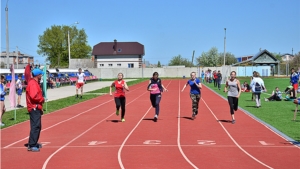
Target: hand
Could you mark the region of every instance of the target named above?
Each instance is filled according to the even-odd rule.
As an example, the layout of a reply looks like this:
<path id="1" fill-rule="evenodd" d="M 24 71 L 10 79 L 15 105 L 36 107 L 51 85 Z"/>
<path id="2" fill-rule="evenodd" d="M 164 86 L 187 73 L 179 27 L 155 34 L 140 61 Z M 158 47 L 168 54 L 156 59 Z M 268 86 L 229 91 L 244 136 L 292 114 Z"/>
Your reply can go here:
<path id="1" fill-rule="evenodd" d="M 168 91 L 166 88 L 163 90 L 167 92 Z"/>
<path id="2" fill-rule="evenodd" d="M 241 96 L 239 95 L 235 98 L 239 98 Z"/>
<path id="3" fill-rule="evenodd" d="M 110 91 L 110 96 L 112 96 L 112 93 Z"/>

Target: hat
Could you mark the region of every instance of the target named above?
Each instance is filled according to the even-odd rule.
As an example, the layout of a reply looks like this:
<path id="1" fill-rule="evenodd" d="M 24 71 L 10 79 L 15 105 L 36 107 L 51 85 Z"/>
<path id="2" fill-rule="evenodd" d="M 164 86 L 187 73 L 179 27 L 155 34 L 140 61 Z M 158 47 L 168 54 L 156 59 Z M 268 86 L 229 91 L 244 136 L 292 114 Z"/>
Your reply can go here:
<path id="1" fill-rule="evenodd" d="M 34 77 L 40 75 L 44 75 L 44 72 L 42 70 L 38 69 L 34 69 L 32 72 L 32 74 Z"/>

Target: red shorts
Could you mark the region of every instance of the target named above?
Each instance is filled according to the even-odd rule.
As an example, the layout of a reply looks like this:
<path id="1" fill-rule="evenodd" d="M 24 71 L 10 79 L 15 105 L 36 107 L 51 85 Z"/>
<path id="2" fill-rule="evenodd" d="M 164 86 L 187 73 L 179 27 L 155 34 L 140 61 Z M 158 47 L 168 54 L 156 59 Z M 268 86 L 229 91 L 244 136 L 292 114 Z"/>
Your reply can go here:
<path id="1" fill-rule="evenodd" d="M 293 87 L 296 92 L 298 89 L 298 82 L 297 84 L 293 84 Z"/>
<path id="2" fill-rule="evenodd" d="M 79 88 L 83 87 L 84 83 L 82 82 L 80 82 L 76 84 L 76 88 L 79 89 Z"/>

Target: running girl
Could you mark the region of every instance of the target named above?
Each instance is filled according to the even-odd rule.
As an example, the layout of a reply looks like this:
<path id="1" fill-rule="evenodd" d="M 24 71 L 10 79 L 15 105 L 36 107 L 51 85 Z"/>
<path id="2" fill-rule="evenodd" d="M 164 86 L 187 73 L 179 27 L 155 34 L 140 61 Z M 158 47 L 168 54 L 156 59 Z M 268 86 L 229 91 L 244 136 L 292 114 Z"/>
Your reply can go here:
<path id="1" fill-rule="evenodd" d="M 190 97 L 192 101 L 192 108 L 193 114 L 192 112 L 192 117 L 193 121 L 195 119 L 197 114 L 198 114 L 198 108 L 199 102 L 201 98 L 201 92 L 200 90 L 202 87 L 200 80 L 196 78 L 196 73 L 194 72 L 190 73 L 191 79 L 187 81 L 187 82 L 184 86 L 182 90 L 182 93 L 188 84 L 190 87 Z"/>
<path id="2" fill-rule="evenodd" d="M 129 91 L 129 89 L 126 82 L 123 79 L 123 74 L 121 73 L 118 74 L 118 79 L 111 84 L 110 89 L 110 94 L 112 97 L 112 87 L 114 87 L 115 88 L 114 97 L 116 105 L 116 113 L 117 117 L 119 114 L 119 110 L 121 106 L 121 121 L 124 122 L 125 122 L 125 105 L 126 103 L 125 90 Z"/>
<path id="3" fill-rule="evenodd" d="M 228 92 L 227 97 L 228 95 L 228 102 L 230 107 L 230 111 L 232 118 L 232 124 L 235 124 L 234 111 L 237 111 L 238 107 L 238 99 L 241 93 L 241 90 L 240 81 L 236 79 L 236 72 L 234 71 L 233 70 L 230 74 L 230 79 L 226 81 L 226 86 L 225 84 L 224 92 Z M 228 86 L 230 88 L 227 90 Z"/>
<path id="4" fill-rule="evenodd" d="M 150 97 L 151 103 L 153 107 L 155 110 L 154 122 L 157 122 L 158 117 L 160 108 L 159 103 L 160 105 L 161 97 L 161 92 L 165 91 L 169 91 L 163 86 L 161 79 L 157 77 L 159 76 L 157 72 L 154 72 L 152 78 L 150 78 L 148 87 L 147 88 L 148 91 L 150 91 Z"/>
<path id="5" fill-rule="evenodd" d="M 5 79 L 5 76 L 3 75 L 1 75 L 0 90 L 1 97 L 0 98 L 0 102 L 1 118 L 1 122 L 0 120 L 1 124 L 1 128 L 2 127 L 6 124 L 2 123 L 2 117 L 6 110 L 4 102 L 6 93 L 5 90 L 6 92 L 6 88 L 4 83 Z"/>
<path id="6" fill-rule="evenodd" d="M 85 74 L 83 73 L 81 68 L 78 69 L 79 73 L 76 74 L 77 78 L 76 85 L 76 97 L 78 100 L 78 89 L 81 89 L 81 94 L 80 99 L 82 99 L 83 91 L 83 87 L 85 78 Z"/>

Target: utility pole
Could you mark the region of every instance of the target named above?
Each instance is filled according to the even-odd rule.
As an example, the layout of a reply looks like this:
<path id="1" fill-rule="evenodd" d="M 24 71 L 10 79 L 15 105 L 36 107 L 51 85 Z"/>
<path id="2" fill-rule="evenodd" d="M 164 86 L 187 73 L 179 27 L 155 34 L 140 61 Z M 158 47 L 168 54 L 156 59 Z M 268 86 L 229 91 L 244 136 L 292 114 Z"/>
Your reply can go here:
<path id="1" fill-rule="evenodd" d="M 19 63 L 18 55 L 19 51 L 18 53 L 18 45 L 16 48 L 16 58 L 17 68 L 18 70 L 18 61 Z M 13 62 L 13 64 L 14 64 L 14 63 Z"/>
<path id="2" fill-rule="evenodd" d="M 224 65 L 225 67 L 225 63 L 226 49 L 226 28 L 224 28 L 225 33 L 224 40 Z"/>
<path id="3" fill-rule="evenodd" d="M 8 27 L 8 0 L 7 1 L 5 10 L 6 12 L 6 50 L 7 64 L 7 69 L 9 69 L 9 42 Z"/>

